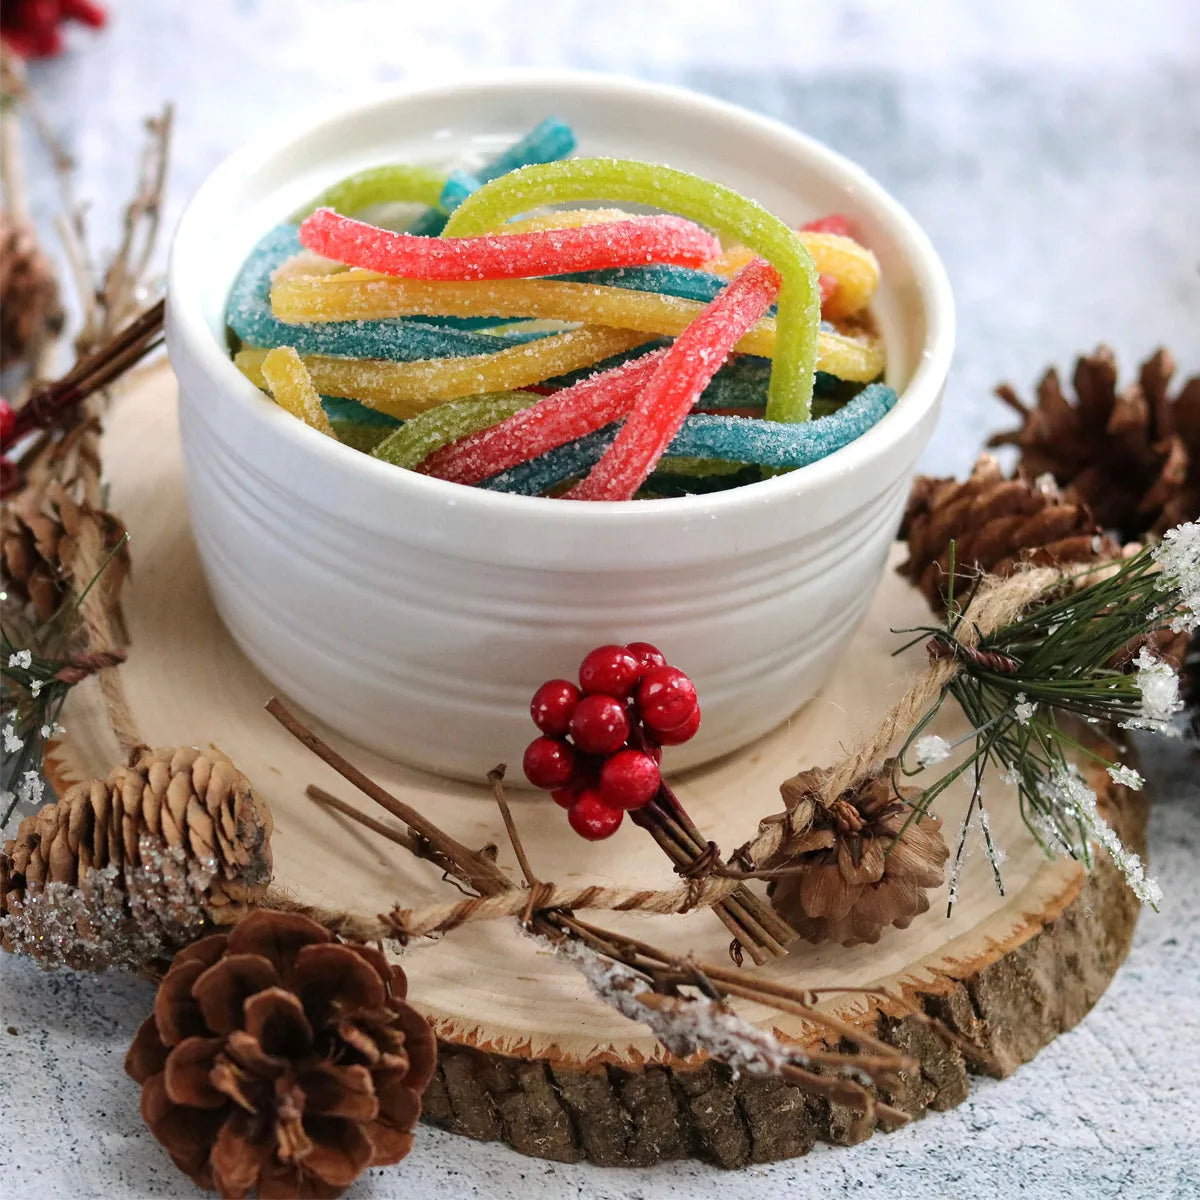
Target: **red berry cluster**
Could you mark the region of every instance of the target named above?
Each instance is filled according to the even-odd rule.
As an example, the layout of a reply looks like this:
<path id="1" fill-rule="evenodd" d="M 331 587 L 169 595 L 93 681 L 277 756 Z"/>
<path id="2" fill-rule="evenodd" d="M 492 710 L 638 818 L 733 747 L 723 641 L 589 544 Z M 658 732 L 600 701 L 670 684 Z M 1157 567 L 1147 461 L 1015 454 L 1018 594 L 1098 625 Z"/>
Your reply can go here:
<path id="1" fill-rule="evenodd" d="M 68 20 L 76 20 L 94 28 L 102 28 L 106 21 L 105 9 L 90 0 L 3 0 L 0 10 L 0 38 L 11 50 L 25 58 L 53 57 L 62 52 L 64 45 L 59 25 Z"/>
<path id="2" fill-rule="evenodd" d="M 659 791 L 661 746 L 685 743 L 696 734 L 701 717 L 695 686 L 684 672 L 668 664 L 659 649 L 644 642 L 624 646 L 606 645 L 589 652 L 579 668 L 579 686 L 565 679 L 550 680 L 537 690 L 530 705 L 531 716 L 543 735 L 531 741 L 522 760 L 526 777 L 535 786 L 549 791 L 555 802 L 568 810 L 568 820 L 577 833 L 592 841 L 612 836 L 621 823 L 625 811 L 645 807 Z"/>

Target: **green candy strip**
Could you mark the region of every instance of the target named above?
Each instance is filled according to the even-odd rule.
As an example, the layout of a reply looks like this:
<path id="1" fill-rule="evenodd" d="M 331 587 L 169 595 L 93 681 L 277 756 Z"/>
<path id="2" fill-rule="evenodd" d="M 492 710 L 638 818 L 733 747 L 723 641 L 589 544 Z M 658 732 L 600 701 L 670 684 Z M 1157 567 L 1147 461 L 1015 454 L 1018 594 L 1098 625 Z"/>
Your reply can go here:
<path id="1" fill-rule="evenodd" d="M 397 466 L 414 469 L 434 452 L 453 442 L 503 421 L 542 398 L 538 394 L 527 392 L 498 392 L 445 403 L 417 414 L 389 435 L 372 450 L 373 456 Z"/>
<path id="2" fill-rule="evenodd" d="M 294 212 L 288 221 L 298 224 L 318 208 L 328 207 L 344 215 L 352 214 L 379 203 L 400 202 L 437 206 L 447 179 L 446 173 L 425 167 L 403 164 L 387 164 L 355 172 L 332 185 L 309 204 Z"/>
<path id="3" fill-rule="evenodd" d="M 732 189 L 678 169 L 631 160 L 583 158 L 523 167 L 489 182 L 466 198 L 450 217 L 442 236 L 474 236 L 497 229 L 508 219 L 548 203 L 608 200 L 644 204 L 671 211 L 711 228 L 724 237 L 747 245 L 775 267 L 783 281 L 778 298 L 777 339 L 769 386 L 766 418 L 771 421 L 802 422 L 810 418 L 820 317 L 820 298 L 817 272 L 812 259 L 796 232 L 757 203 Z"/>

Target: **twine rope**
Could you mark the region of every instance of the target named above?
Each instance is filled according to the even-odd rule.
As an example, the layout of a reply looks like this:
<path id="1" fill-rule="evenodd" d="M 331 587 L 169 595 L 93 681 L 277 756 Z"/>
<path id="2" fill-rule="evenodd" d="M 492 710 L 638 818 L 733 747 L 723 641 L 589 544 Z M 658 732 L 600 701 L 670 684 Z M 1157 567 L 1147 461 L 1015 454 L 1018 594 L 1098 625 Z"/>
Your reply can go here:
<path id="1" fill-rule="evenodd" d="M 339 925 L 351 920 L 355 935 L 364 940 L 387 938 L 413 939 L 445 933 L 471 922 L 521 916 L 531 910 L 558 908 L 675 914 L 718 903 L 744 884 L 743 879 L 711 876 L 663 889 L 634 889 L 593 884 L 567 887 L 539 882 L 535 896 L 521 886 L 494 896 L 468 898 L 415 910 L 396 908 L 373 921 L 336 912 L 306 910 L 319 919 Z M 877 725 L 863 734 L 823 776 L 818 797 L 828 807 L 844 793 L 877 773 L 881 762 L 897 741 L 906 737 L 961 668 L 959 661 L 944 658 L 931 661 Z M 1044 567 L 1025 569 L 1005 579 L 989 579 L 975 596 L 956 632 L 957 641 L 969 647 L 1019 616 L 1030 604 L 1079 573 Z M 771 862 L 796 832 L 797 807 L 789 804 L 785 810 L 761 819 L 756 836 L 731 857 L 749 869 L 758 869 Z M 785 801 L 795 794 L 796 776 L 780 784 Z"/>

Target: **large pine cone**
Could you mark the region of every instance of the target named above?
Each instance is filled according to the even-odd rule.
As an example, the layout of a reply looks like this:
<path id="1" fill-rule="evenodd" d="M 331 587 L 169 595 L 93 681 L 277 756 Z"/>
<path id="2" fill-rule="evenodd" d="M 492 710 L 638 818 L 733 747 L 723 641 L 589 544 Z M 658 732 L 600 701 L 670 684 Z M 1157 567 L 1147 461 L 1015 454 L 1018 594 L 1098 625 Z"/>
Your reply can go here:
<path id="1" fill-rule="evenodd" d="M 929 909 L 927 890 L 941 885 L 949 851 L 940 831 L 941 821 L 934 814 L 913 822 L 899 839 L 898 835 L 912 811 L 896 796 L 888 763 L 882 775 L 869 780 L 827 806 L 818 798 L 824 770 L 805 771 L 786 782 L 782 792 L 800 832 L 771 864 L 799 869 L 797 873 L 774 880 L 768 889 L 775 909 L 801 936 L 814 943 L 830 940 L 846 946 L 877 942 L 886 927 L 907 928 L 913 919 Z M 900 797 L 909 801 L 918 794 L 914 789 L 900 789 Z"/>
<path id="2" fill-rule="evenodd" d="M 7 368 L 23 360 L 40 339 L 56 337 L 63 325 L 64 315 L 53 267 L 41 251 L 31 229 L 0 212 L 0 368 Z"/>
<path id="3" fill-rule="evenodd" d="M 898 569 L 922 591 L 935 611 L 944 613 L 950 588 L 951 542 L 954 550 L 954 595 L 964 603 L 981 571 L 1005 577 L 1023 564 L 1058 565 L 1089 562 L 1116 554 L 1118 546 L 1103 535 L 1086 505 L 1065 498 L 1049 480 L 1007 479 L 994 457 L 982 454 L 966 482 L 921 476 L 914 482 L 901 533 L 908 541 L 909 559 Z"/>
<path id="4" fill-rule="evenodd" d="M 367 1167 L 394 1164 L 410 1151 L 423 1093 L 435 1070 L 436 1040 L 427 1022 L 405 1002 L 406 976 L 375 948 L 338 941 L 327 929 L 300 915 L 258 910 L 228 933 L 210 936 L 178 953 L 160 986 L 152 1015 L 141 1027 L 126 1057 L 126 1070 L 142 1087 L 142 1117 L 177 1165 L 199 1185 L 229 1197 L 245 1197 L 254 1187 L 261 1198 L 336 1197 Z"/>
<path id="5" fill-rule="evenodd" d="M 1138 540 L 1200 517 L 1200 375 L 1189 379 L 1173 398 L 1167 392 L 1176 365 L 1168 351 L 1161 348 L 1141 365 L 1138 380 L 1118 391 L 1118 370 L 1111 350 L 1102 344 L 1093 355 L 1078 358 L 1073 373 L 1074 400 L 1065 397 L 1057 372 L 1051 367 L 1038 384 L 1036 408 L 1026 405 L 1010 385 L 1001 385 L 996 394 L 1022 417 L 1022 427 L 995 435 L 989 445 L 1016 445 L 1021 453 L 1019 472 L 1032 480 L 1049 473 L 1063 489 L 1067 500 L 1088 505 L 1103 528 L 1116 530 L 1122 542 Z"/>
<path id="6" fill-rule="evenodd" d="M 0 855 L 0 941 L 7 950 L 28 953 L 46 966 L 68 965 L 77 969 L 103 969 L 116 966 L 149 971 L 212 927 L 234 923 L 264 894 L 271 877 L 271 816 L 266 804 L 229 760 L 218 752 L 186 748 L 139 751 L 129 766 L 116 767 L 106 779 L 79 784 L 23 821 Z"/>

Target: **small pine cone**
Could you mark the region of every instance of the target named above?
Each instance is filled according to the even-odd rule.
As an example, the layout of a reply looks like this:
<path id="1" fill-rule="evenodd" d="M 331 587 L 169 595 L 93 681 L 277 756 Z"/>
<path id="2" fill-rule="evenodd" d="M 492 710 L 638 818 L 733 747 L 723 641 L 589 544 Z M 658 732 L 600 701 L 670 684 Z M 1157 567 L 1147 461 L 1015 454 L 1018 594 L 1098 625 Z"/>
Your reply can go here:
<path id="1" fill-rule="evenodd" d="M 1168 389 L 1176 366 L 1169 352 L 1162 348 L 1141 364 L 1138 380 L 1118 391 L 1118 372 L 1112 351 L 1102 344 L 1093 355 L 1078 358 L 1073 373 L 1074 400 L 1067 398 L 1055 369 L 1048 370 L 1038 385 L 1036 407 L 1029 407 L 1007 383 L 997 389 L 997 395 L 1021 416 L 1022 426 L 993 436 L 989 446 L 1014 445 L 1020 449 L 1019 473 L 1032 480 L 1050 474 L 1063 490 L 1066 500 L 1088 505 L 1103 528 L 1116 530 L 1122 542 L 1138 540 L 1200 517 L 1200 375 L 1189 379 L 1172 398 Z"/>
<path id="2" fill-rule="evenodd" d="M 1009 576 L 1022 564 L 1053 566 L 1094 561 L 1116 555 L 1118 546 L 1102 534 L 1086 505 L 1065 499 L 1049 481 L 1030 482 L 1024 479 L 1007 479 L 993 456 L 981 455 L 966 482 L 918 476 L 912 488 L 901 534 L 908 542 L 909 558 L 898 570 L 923 592 L 935 612 L 945 612 L 950 585 L 951 546 L 953 542 L 955 598 L 964 602 L 980 573 Z"/>
<path id="3" fill-rule="evenodd" d="M 0 855 L 0 944 L 10 951 L 27 953 L 48 967 L 66 965 L 80 970 L 123 967 L 152 973 L 176 951 L 214 927 L 234 923 L 263 895 L 271 877 L 271 814 L 245 777 L 220 752 L 183 748 L 138 751 L 129 766 L 116 767 L 106 779 L 78 784 L 22 821 Z"/>
<path id="4" fill-rule="evenodd" d="M 52 265 L 42 252 L 31 229 L 0 212 L 0 369 L 6 369 L 26 359 L 28 354 L 42 339 L 56 337 L 62 329 L 64 318 L 57 281 Z"/>
<path id="5" fill-rule="evenodd" d="M 5 505 L 0 515 L 0 563 L 7 592 L 29 606 L 40 624 L 54 616 L 72 589 L 86 587 L 92 580 L 78 577 L 75 570 L 79 546 L 86 537 L 98 543 L 101 560 L 115 550 L 98 585 L 115 598 L 129 569 L 128 549 L 122 544 L 126 531 L 115 515 L 77 499 L 57 480 L 52 478 L 29 486 Z"/>
<path id="6" fill-rule="evenodd" d="M 200 1186 L 228 1197 L 244 1197 L 255 1187 L 260 1197 L 338 1197 L 368 1167 L 395 1164 L 409 1152 L 423 1094 L 436 1066 L 436 1040 L 428 1023 L 406 1001 L 406 976 L 376 948 L 340 941 L 324 927 L 298 914 L 257 910 L 227 933 L 212 935 L 179 952 L 159 986 L 152 1016 L 142 1024 L 126 1057 L 126 1072 L 142 1086 L 142 1118 L 179 1168 Z"/>
<path id="7" fill-rule="evenodd" d="M 786 783 L 783 796 L 794 814 L 805 811 L 801 832 L 787 844 L 772 865 L 802 869 L 771 882 L 769 892 L 774 908 L 799 934 L 814 944 L 828 940 L 847 946 L 877 942 L 889 924 L 902 929 L 930 907 L 926 891 L 941 885 L 949 851 L 940 831 L 940 818 L 930 815 L 912 823 L 901 838 L 897 837 L 911 812 L 894 791 L 889 763 L 882 774 L 843 794 L 829 807 L 819 799 L 819 788 L 825 773 L 822 769 L 803 772 Z M 910 799 L 918 793 L 911 789 L 899 789 L 900 798 Z"/>

